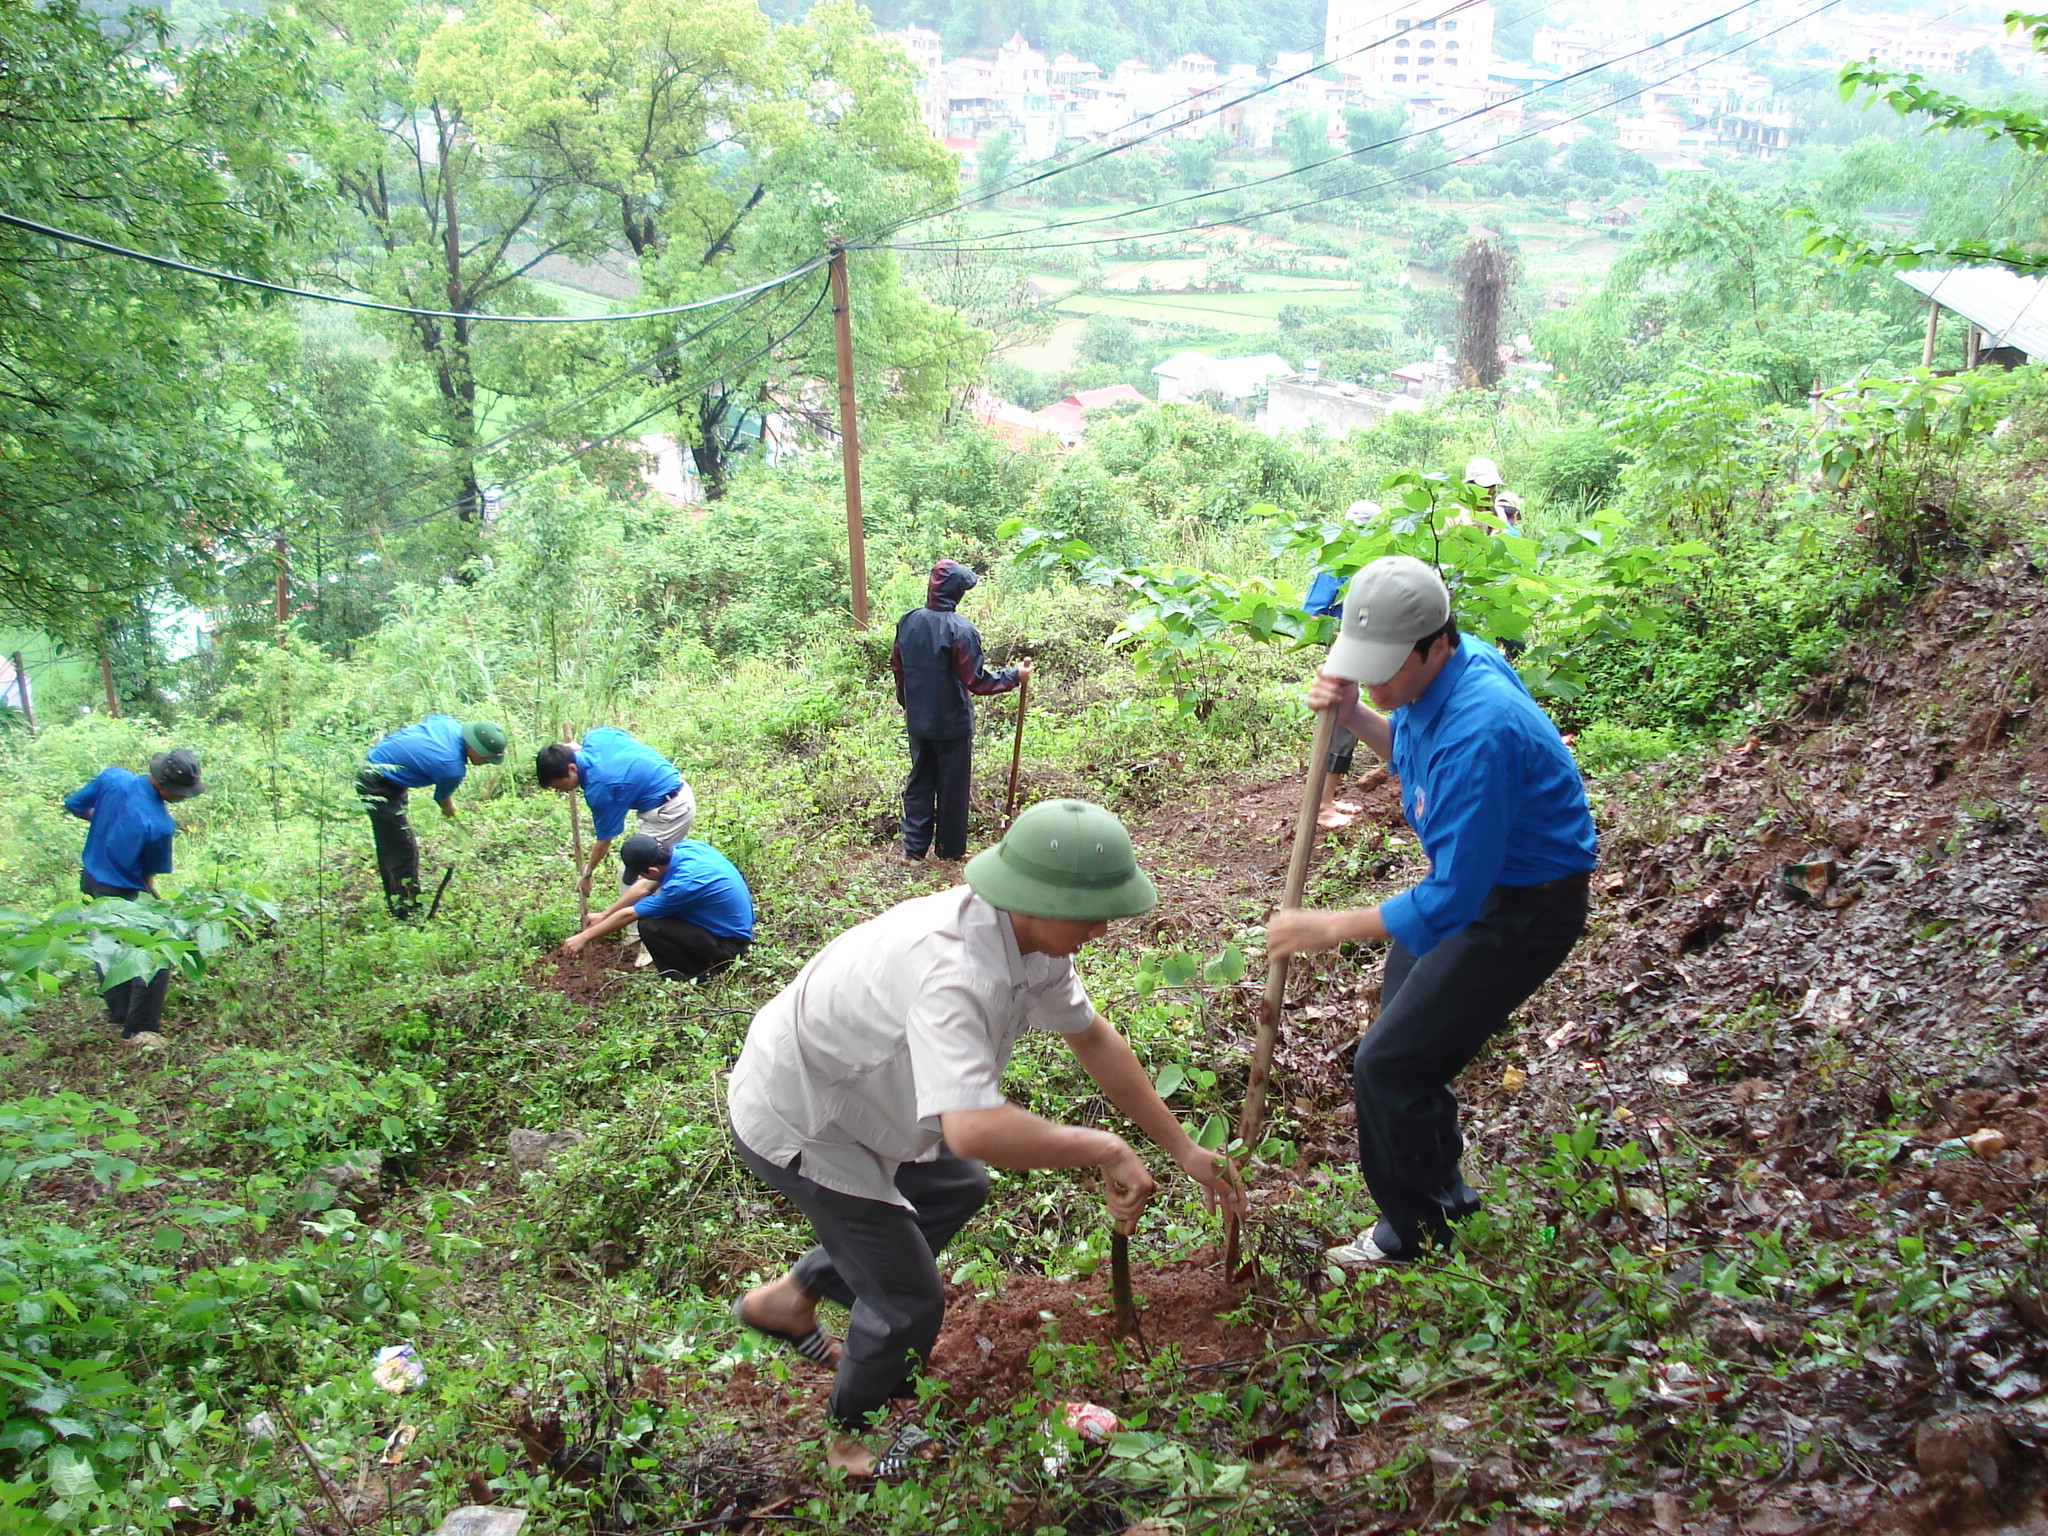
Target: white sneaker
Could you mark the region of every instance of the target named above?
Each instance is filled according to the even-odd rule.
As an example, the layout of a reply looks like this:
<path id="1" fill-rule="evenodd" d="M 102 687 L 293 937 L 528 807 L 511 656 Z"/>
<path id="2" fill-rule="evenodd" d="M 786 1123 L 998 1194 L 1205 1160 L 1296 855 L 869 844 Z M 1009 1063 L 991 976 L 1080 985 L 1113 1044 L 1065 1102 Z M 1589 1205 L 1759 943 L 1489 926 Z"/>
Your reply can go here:
<path id="1" fill-rule="evenodd" d="M 135 1034 L 123 1037 L 126 1044 L 139 1051 L 152 1052 L 163 1049 L 165 1042 L 160 1032 L 143 1031 Z"/>
<path id="2" fill-rule="evenodd" d="M 1374 1241 L 1370 1231 L 1360 1232 L 1355 1242 L 1333 1246 L 1325 1250 L 1325 1258 L 1348 1267 L 1363 1267 L 1387 1262 L 1389 1255 Z"/>
<path id="3" fill-rule="evenodd" d="M 639 949 L 634 962 L 635 969 L 644 968 L 653 963 L 651 954 L 643 944 Z"/>

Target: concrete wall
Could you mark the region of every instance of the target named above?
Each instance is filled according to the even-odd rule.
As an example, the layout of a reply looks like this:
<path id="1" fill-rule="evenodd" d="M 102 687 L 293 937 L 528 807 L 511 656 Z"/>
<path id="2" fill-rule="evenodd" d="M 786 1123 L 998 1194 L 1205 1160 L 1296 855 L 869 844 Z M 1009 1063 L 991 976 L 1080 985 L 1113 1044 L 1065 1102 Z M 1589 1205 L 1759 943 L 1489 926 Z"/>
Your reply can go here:
<path id="1" fill-rule="evenodd" d="M 1271 435 L 1300 431 L 1315 423 L 1337 437 L 1355 429 L 1374 426 L 1393 412 L 1420 408 L 1419 400 L 1356 387 L 1356 394 L 1346 395 L 1338 384 L 1325 381 L 1306 383 L 1297 378 L 1279 378 L 1268 382 L 1266 405 L 1258 425 Z"/>

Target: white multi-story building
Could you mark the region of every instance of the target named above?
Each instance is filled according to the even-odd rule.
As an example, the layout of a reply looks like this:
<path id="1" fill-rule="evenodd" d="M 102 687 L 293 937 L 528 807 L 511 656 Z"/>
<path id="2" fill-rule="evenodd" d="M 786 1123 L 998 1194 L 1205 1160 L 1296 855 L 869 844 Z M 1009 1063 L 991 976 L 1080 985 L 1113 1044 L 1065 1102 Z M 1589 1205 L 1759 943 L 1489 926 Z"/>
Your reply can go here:
<path id="1" fill-rule="evenodd" d="M 1436 16 L 1437 7 L 1418 2 L 1412 10 L 1390 9 L 1385 0 L 1328 0 L 1324 59 L 1369 94 L 1405 95 L 1416 85 L 1436 91 L 1483 91 L 1493 63 L 1492 42 L 1495 15 L 1492 0 L 1483 0 L 1450 16 Z"/>
<path id="2" fill-rule="evenodd" d="M 888 35 L 897 42 L 911 62 L 918 75 L 915 93 L 922 119 L 928 131 L 936 138 L 946 138 L 949 109 L 949 90 L 941 74 L 941 37 L 936 31 L 914 25 Z"/>

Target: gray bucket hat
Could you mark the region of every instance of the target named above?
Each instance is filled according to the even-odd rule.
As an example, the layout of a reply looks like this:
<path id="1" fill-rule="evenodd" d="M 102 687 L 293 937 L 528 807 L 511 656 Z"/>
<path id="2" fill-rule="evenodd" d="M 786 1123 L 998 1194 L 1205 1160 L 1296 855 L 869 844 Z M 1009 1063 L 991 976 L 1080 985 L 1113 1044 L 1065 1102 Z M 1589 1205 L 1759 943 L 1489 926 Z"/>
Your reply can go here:
<path id="1" fill-rule="evenodd" d="M 1032 917 L 1091 923 L 1138 915 L 1157 905 L 1153 884 L 1138 867 L 1128 834 L 1116 816 L 1099 805 L 1070 798 L 1037 803 L 1020 813 L 1002 841 L 972 858 L 965 867 L 965 879 L 974 892 L 1001 910 Z"/>

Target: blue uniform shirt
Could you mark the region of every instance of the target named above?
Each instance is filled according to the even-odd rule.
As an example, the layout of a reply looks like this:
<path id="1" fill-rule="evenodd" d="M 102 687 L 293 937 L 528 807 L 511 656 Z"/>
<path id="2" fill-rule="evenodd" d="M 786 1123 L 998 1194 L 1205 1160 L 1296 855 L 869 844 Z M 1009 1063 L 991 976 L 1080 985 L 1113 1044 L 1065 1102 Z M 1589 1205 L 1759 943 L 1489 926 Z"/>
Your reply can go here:
<path id="1" fill-rule="evenodd" d="M 1404 813 L 1432 865 L 1428 878 L 1384 903 L 1381 915 L 1392 935 L 1418 957 L 1474 920 L 1493 886 L 1531 886 L 1592 869 L 1596 862 L 1596 835 L 1579 770 L 1554 725 L 1532 698 L 1510 665 L 1487 643 L 1462 635 L 1457 650 L 1422 697 L 1392 713 L 1392 766 L 1401 783 Z"/>
<path id="2" fill-rule="evenodd" d="M 80 864 L 85 874 L 101 885 L 127 891 L 141 890 L 147 877 L 171 871 L 175 823 L 151 780 L 118 767 L 109 767 L 63 801 L 67 812 L 90 820 Z"/>
<path id="3" fill-rule="evenodd" d="M 723 855 L 703 841 L 684 840 L 671 849 L 668 868 L 658 888 L 633 904 L 638 918 L 674 917 L 689 921 L 713 936 L 749 940 L 753 937 L 754 911 L 750 893 L 738 869 Z"/>
<path id="4" fill-rule="evenodd" d="M 647 813 L 669 799 L 681 785 L 680 771 L 657 753 L 618 728 L 600 727 L 585 734 L 575 755 L 583 796 L 590 811 L 594 836 L 600 840 L 615 840 L 623 830 L 626 810 Z"/>
<path id="5" fill-rule="evenodd" d="M 1303 603 L 1303 610 L 1311 615 L 1341 617 L 1346 590 L 1347 582 L 1327 569 L 1320 569 L 1314 573 Z"/>
<path id="6" fill-rule="evenodd" d="M 468 767 L 460 722 L 445 714 L 435 714 L 386 736 L 368 753 L 368 763 L 386 779 L 408 790 L 433 785 L 436 801 L 449 801 L 464 779 Z"/>

